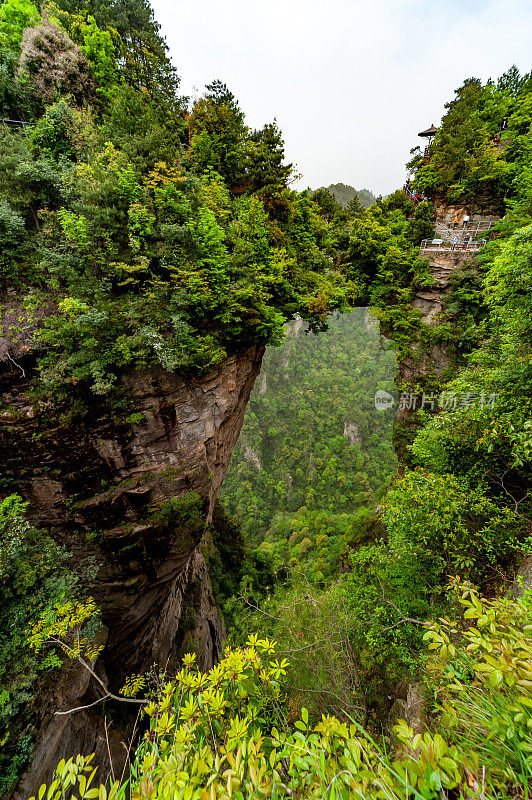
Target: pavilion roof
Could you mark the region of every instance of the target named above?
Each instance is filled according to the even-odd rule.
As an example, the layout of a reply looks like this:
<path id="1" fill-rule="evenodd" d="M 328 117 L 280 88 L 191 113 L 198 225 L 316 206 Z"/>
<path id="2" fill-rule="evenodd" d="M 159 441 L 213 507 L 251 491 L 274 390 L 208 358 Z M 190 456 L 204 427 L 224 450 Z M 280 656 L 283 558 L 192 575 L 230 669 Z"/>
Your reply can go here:
<path id="1" fill-rule="evenodd" d="M 428 129 L 419 133 L 418 136 L 422 137 L 426 137 L 426 138 L 434 136 L 435 134 L 438 130 L 439 129 L 433 125 L 435 124 L 432 124 Z"/>

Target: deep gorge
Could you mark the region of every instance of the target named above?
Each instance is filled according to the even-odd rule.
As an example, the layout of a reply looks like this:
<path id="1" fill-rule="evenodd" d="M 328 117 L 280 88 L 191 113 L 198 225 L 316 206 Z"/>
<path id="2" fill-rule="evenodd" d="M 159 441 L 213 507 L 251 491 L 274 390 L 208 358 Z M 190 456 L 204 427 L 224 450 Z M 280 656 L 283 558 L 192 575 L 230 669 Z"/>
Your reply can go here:
<path id="1" fill-rule="evenodd" d="M 511 68 L 496 81 L 467 78 L 447 104 L 440 126 L 420 132 L 426 148 L 412 148 L 405 185 L 384 197 L 340 183 L 300 190 L 276 120 L 254 130 L 230 87 L 216 79 L 193 99 L 186 97 L 148 0 L 38 3 L 0 0 L 0 23 L 0 253 L 0 797 L 78 797 L 82 800 L 277 798 L 483 798 L 525 800 L 532 785 L 530 531 L 532 264 L 532 76 Z"/>
<path id="2" fill-rule="evenodd" d="M 191 647 L 203 669 L 209 669 L 221 655 L 225 634 L 202 551 L 218 493 L 241 428 L 247 403 L 261 367 L 263 348 L 254 348 L 227 361 L 220 369 L 202 379 L 172 375 L 158 367 L 123 378 L 135 412 L 142 415 L 141 423 L 115 425 L 104 410 L 80 421 L 82 426 L 47 427 L 45 439 L 34 440 L 46 410 L 29 404 L 29 383 L 22 370 L 30 376 L 36 358 L 27 344 L 22 353 L 9 337 L 10 305 L 4 329 L 3 352 L 16 354 L 16 364 L 4 357 L 3 396 L 11 409 L 3 414 L 2 451 L 7 454 L 4 473 L 30 503 L 32 521 L 45 526 L 72 553 L 77 564 L 90 563 L 90 590 L 102 612 L 105 647 L 95 667 L 112 691 L 117 692 L 127 676 L 149 669 L 155 663 L 176 670 L 181 656 Z M 57 718 L 53 713 L 93 702 L 99 695 L 98 686 L 91 686 L 90 674 L 78 665 L 68 668 L 63 680 L 38 703 L 39 732 L 32 766 L 22 780 L 18 796 L 24 797 L 38 784 L 49 781 L 57 760 L 76 751 L 95 752 L 101 770 L 109 771 L 109 745 L 117 770 L 123 763 L 123 740 L 129 737 L 134 719 L 126 717 L 107 735 L 102 717 L 110 712 L 104 707 Z M 400 362 L 395 381 L 402 391 L 419 385 L 448 366 L 454 354 L 437 346 L 418 359 L 414 354 Z M 430 323 L 438 315 L 451 272 L 465 263 L 463 258 L 438 256 L 432 265 L 437 283 L 428 295 L 425 289 L 414 300 Z M 180 498 L 185 499 L 183 512 L 177 503 L 164 522 L 159 512 Z M 398 410 L 395 424 L 408 427 L 410 413 Z M 185 503 L 191 492 L 198 498 L 193 519 Z"/>

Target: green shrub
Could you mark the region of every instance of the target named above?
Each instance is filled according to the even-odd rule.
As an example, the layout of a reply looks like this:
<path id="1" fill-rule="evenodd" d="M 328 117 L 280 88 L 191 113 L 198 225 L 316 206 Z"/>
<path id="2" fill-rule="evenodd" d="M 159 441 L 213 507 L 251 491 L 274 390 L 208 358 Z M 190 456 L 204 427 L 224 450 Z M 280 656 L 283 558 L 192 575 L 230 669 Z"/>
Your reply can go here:
<path id="1" fill-rule="evenodd" d="M 287 720 L 282 687 L 288 663 L 275 658 L 274 643 L 251 635 L 243 648 L 227 650 L 219 664 L 205 674 L 194 668 L 194 656 L 185 656 L 182 670 L 159 691 L 156 698 L 145 709 L 151 723 L 125 782 L 115 781 L 107 788 L 95 785 L 90 756 L 61 761 L 47 796 L 51 798 L 72 785 L 82 798 L 124 798 L 129 792 L 134 799 L 176 796 L 192 800 L 218 800 L 298 797 L 341 800 L 377 798 L 426 800 L 459 797 L 527 798 L 532 775 L 532 686 L 530 665 L 532 653 L 532 604 L 527 600 L 482 600 L 469 585 L 455 585 L 466 619 L 477 623 L 469 628 L 445 618 L 430 625 L 425 637 L 434 655 L 432 666 L 441 706 L 433 727 L 416 733 L 404 720 L 393 727 L 399 746 L 394 752 L 381 747 L 358 725 L 324 715 L 316 722 L 304 706 L 294 719 Z"/>
<path id="2" fill-rule="evenodd" d="M 0 202 L 0 245 L 3 250 L 13 248 L 22 242 L 24 236 L 25 226 L 23 217 L 12 208 L 6 202 Z"/>
<path id="3" fill-rule="evenodd" d="M 50 663 L 30 650 L 27 639 L 30 623 L 61 599 L 68 598 L 76 589 L 77 579 L 67 566 L 68 554 L 44 533 L 31 525 L 26 516 L 28 504 L 15 494 L 0 502 L 0 738 L 2 744 L 0 755 L 0 796 L 6 796 L 11 792 L 31 753 L 31 737 L 25 731 L 29 718 L 30 702 L 36 690 L 39 673 L 49 669 Z"/>
<path id="4" fill-rule="evenodd" d="M 433 623 L 425 636 L 433 656 L 428 665 L 442 726 L 449 740 L 461 749 L 463 763 L 481 789 L 489 787 L 496 797 L 505 797 L 513 791 L 517 797 L 527 797 L 532 781 L 532 602 L 529 594 L 516 600 L 506 597 L 490 600 L 480 597 L 474 587 L 453 580 L 454 591 L 464 612 L 462 620 L 446 616 Z"/>
<path id="5" fill-rule="evenodd" d="M 393 484 L 385 499 L 383 520 L 387 527 L 389 545 L 396 558 L 401 558 L 406 562 L 418 561 L 420 574 L 424 573 L 425 579 L 434 591 L 445 582 L 447 573 L 468 575 L 472 580 L 479 581 L 493 576 L 498 567 L 512 565 L 518 555 L 526 551 L 530 545 L 526 535 L 526 523 L 515 512 L 490 498 L 478 487 L 452 475 L 429 473 L 419 469 L 407 473 Z"/>

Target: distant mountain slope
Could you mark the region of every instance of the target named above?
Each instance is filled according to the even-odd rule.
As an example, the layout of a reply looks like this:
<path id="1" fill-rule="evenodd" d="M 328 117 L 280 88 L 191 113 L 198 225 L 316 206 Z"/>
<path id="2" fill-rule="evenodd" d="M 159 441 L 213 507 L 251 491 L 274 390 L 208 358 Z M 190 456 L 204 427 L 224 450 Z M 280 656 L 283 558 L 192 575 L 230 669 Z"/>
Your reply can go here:
<path id="1" fill-rule="evenodd" d="M 352 186 L 341 183 L 335 183 L 337 184 L 332 184 L 325 188 L 334 196 L 338 203 L 344 207 L 357 195 L 362 207 L 367 208 L 375 202 L 376 198 L 374 194 L 366 188 L 358 190 Z"/>
<path id="2" fill-rule="evenodd" d="M 238 515 L 249 542 L 258 545 L 266 538 L 284 548 L 297 520 L 313 531 L 310 517 L 320 512 L 321 525 L 330 537 L 339 537 L 360 509 L 373 507 L 397 465 L 392 443 L 393 414 L 383 414 L 376 410 L 374 400 L 376 389 L 394 392 L 393 381 L 396 369 L 395 354 L 383 346 L 377 321 L 362 307 L 330 319 L 328 330 L 317 336 L 308 333 L 301 319 L 288 324 L 283 346 L 267 348 L 260 375 L 246 411 L 245 420 L 222 490 L 222 501 L 230 513 Z"/>

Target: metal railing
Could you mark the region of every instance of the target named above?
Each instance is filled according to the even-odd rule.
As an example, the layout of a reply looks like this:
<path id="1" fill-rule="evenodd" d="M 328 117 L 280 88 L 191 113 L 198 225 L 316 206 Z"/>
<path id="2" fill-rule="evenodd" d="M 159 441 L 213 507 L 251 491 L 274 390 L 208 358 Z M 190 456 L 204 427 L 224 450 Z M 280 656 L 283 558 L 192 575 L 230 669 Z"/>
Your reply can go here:
<path id="1" fill-rule="evenodd" d="M 446 225 L 440 222 L 436 222 L 435 228 L 435 232 L 443 236 L 451 237 L 455 235 L 461 236 L 464 235 L 468 235 L 473 236 L 480 232 L 486 232 L 492 229 L 494 223 L 490 221 L 479 221 L 475 222 L 471 222 L 465 226 L 462 222 L 455 229 L 450 225 Z"/>
<path id="2" fill-rule="evenodd" d="M 474 240 L 466 239 L 459 239 L 456 241 L 440 238 L 433 239 L 426 239 L 421 242 L 420 249 L 420 253 L 431 252 L 440 252 L 475 253 L 479 251 L 487 244 L 485 239 Z"/>
<path id="3" fill-rule="evenodd" d="M 421 202 L 426 201 L 430 201 L 428 197 L 424 194 L 420 195 L 419 191 L 414 192 L 405 184 L 402 188 L 403 193 L 410 199 L 412 203 L 416 206 Z"/>
<path id="4" fill-rule="evenodd" d="M 403 191 L 406 196 L 410 199 L 412 203 L 416 206 L 422 201 L 422 199 L 417 192 L 413 192 L 405 184 L 403 187 Z"/>
<path id="5" fill-rule="evenodd" d="M 9 130 L 22 130 L 27 136 L 27 128 L 30 128 L 34 126 L 34 123 L 30 123 L 20 120 L 14 120 L 6 118 L 0 118 L 0 124 L 5 128 Z"/>

